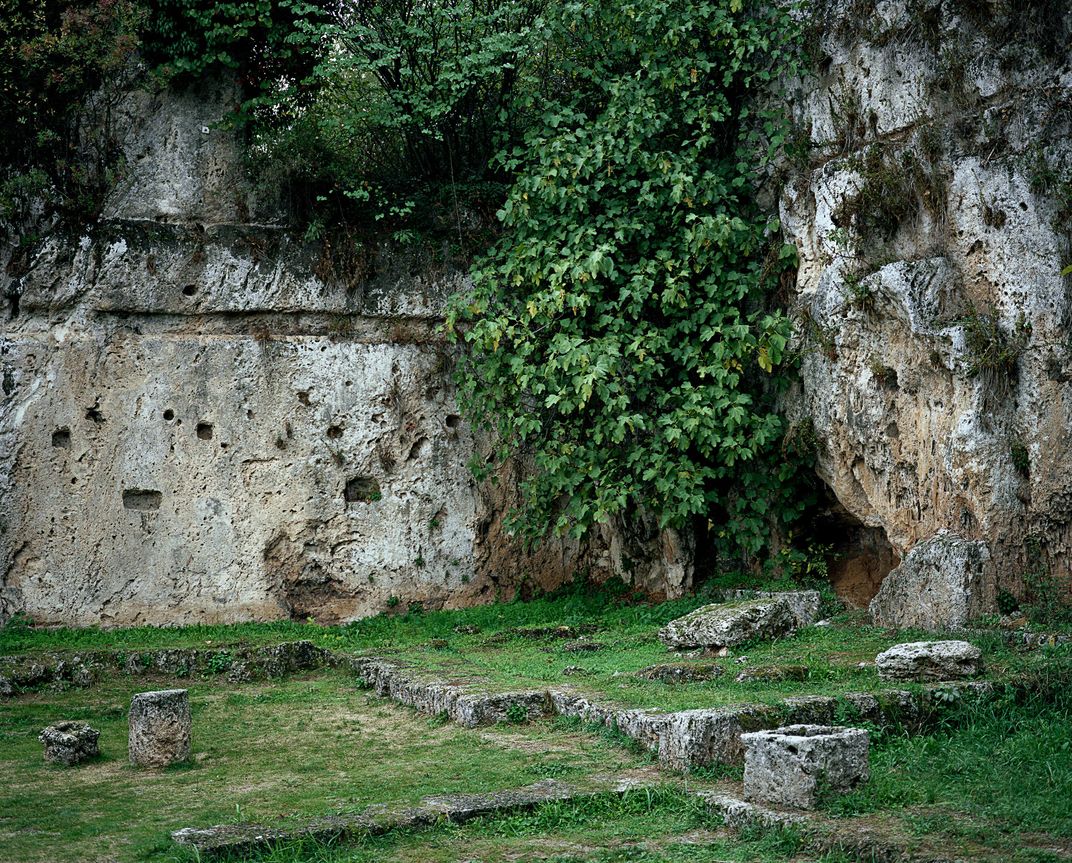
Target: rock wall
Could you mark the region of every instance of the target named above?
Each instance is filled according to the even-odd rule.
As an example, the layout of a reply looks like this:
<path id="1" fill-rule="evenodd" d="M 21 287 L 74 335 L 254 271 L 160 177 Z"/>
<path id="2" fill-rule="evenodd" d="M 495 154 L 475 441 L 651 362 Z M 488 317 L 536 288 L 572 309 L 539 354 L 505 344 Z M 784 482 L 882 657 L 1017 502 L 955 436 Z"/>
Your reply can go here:
<path id="1" fill-rule="evenodd" d="M 1044 581 L 1068 584 L 1072 547 L 1072 357 L 1069 333 L 1072 279 L 1061 272 L 1072 260 L 1072 6 L 1066 2 L 1014 4 L 997 0 L 890 0 L 876 4 L 826 0 L 815 12 L 808 39 L 816 71 L 793 88 L 791 100 L 807 148 L 781 198 L 782 223 L 801 254 L 795 299 L 804 349 L 801 385 L 789 404 L 796 421 L 813 423 L 819 443 L 819 474 L 832 490 L 844 555 L 833 574 L 847 595 L 862 605 L 884 584 L 872 611 L 881 623 L 958 623 L 993 608 L 999 590 L 1026 598 Z"/>
<path id="2" fill-rule="evenodd" d="M 120 142 L 125 168 L 96 225 L 76 231 L 54 224 L 21 267 L 9 262 L 3 291 L 10 301 L 0 335 L 0 501 L 0 618 L 20 611 L 43 623 L 107 624 L 220 622 L 288 617 L 343 621 L 420 601 L 428 608 L 487 601 L 528 585 L 552 588 L 581 569 L 605 577 L 614 571 L 608 540 L 584 548 L 563 540 L 527 555 L 501 530 L 502 514 L 517 501 L 516 481 L 507 469 L 498 483 L 476 486 L 466 464 L 479 448 L 455 406 L 450 377 L 452 354 L 439 332 L 443 301 L 461 285 L 459 274 L 387 248 L 363 249 L 360 262 L 335 263 L 329 244 L 305 244 L 283 225 L 271 201 L 260 200 L 244 174 L 240 143 L 219 122 L 237 98 L 233 87 L 221 84 L 183 93 L 136 90 L 108 97 L 107 128 L 95 130 Z"/>
<path id="3" fill-rule="evenodd" d="M 124 90 L 88 100 L 99 133 L 119 143 L 125 167 L 96 224 L 84 230 L 48 225 L 29 257 L 8 260 L 1 286 L 10 306 L 0 336 L 0 616 L 22 611 L 46 623 L 167 623 L 296 617 L 343 621 L 421 600 L 428 607 L 485 601 L 528 585 L 551 588 L 579 570 L 600 578 L 620 575 L 653 592 L 678 596 L 692 584 L 693 540 L 644 523 L 610 525 L 585 548 L 563 540 L 526 554 L 503 532 L 503 515 L 517 500 L 516 466 L 505 465 L 497 483 L 476 486 L 465 464 L 483 449 L 458 414 L 450 384 L 451 351 L 437 332 L 443 301 L 461 282 L 449 269 L 384 246 L 343 257 L 327 243 L 305 243 L 285 226 L 270 196 L 247 183 L 240 144 L 218 122 L 238 99 L 233 87 L 209 83 L 188 93 Z M 832 577 L 842 594 L 886 623 L 957 624 L 993 608 L 1000 590 L 1028 599 L 1040 584 L 1067 583 L 1072 555 L 1072 356 L 1070 352 L 1072 177 L 1072 12 L 1066 0 L 1015 5 L 1001 0 L 820 0 L 808 14 L 810 73 L 789 84 L 788 102 L 801 132 L 779 202 L 784 229 L 800 251 L 800 267 L 791 305 L 801 324 L 802 381 L 785 403 L 792 419 L 816 432 L 819 473 L 831 492 L 827 531 L 841 553 Z"/>

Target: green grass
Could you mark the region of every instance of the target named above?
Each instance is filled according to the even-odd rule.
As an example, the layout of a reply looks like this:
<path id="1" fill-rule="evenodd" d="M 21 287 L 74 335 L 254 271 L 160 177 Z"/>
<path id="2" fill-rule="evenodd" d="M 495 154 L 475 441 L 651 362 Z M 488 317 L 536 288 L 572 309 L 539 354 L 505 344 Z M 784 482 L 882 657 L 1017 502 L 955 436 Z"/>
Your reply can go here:
<path id="1" fill-rule="evenodd" d="M 422 831 L 401 831 L 378 837 L 367 837 L 343 844 L 308 842 L 286 843 L 259 854 L 223 859 L 227 860 L 254 860 L 263 863 L 376 863 L 393 860 L 408 863 L 445 863 L 462 860 L 492 862 L 538 860 L 554 863 L 625 863 L 759 863 L 811 859 L 797 856 L 803 844 L 799 836 L 785 831 L 740 838 L 728 835 L 706 812 L 697 798 L 670 786 L 646 791 L 636 791 L 621 797 L 607 795 L 574 802 L 545 804 L 532 812 L 480 819 L 463 826 L 444 824 Z M 848 863 L 843 858 L 824 856 L 823 863 Z"/>
<path id="2" fill-rule="evenodd" d="M 387 613 L 341 626 L 326 626 L 288 621 L 260 623 L 174 627 L 137 627 L 107 630 L 95 627 L 39 629 L 16 622 L 0 628 L 0 655 L 49 651 L 105 649 L 130 650 L 274 643 L 305 638 L 327 648 L 370 651 L 422 644 L 434 638 L 457 638 L 455 626 L 476 626 L 486 635 L 515 627 L 586 623 L 597 617 L 607 626 L 636 625 L 658 626 L 709 601 L 699 596 L 658 604 L 637 603 L 620 590 L 609 588 L 593 591 L 576 588 L 534 600 L 496 603 L 461 610 L 426 612 L 416 609 L 394 614 Z"/>
<path id="3" fill-rule="evenodd" d="M 136 770 L 126 761 L 126 710 L 133 692 L 173 685 L 175 681 L 120 678 L 106 681 L 92 689 L 35 693 L 0 703 L 0 859 L 25 861 L 140 860 L 173 854 L 168 832 L 183 826 L 204 826 L 238 820 L 269 821 L 362 809 L 371 803 L 413 803 L 430 794 L 490 791 L 524 785 L 545 777 L 577 779 L 589 772 L 619 770 L 647 762 L 616 745 L 579 733 L 565 734 L 547 724 L 496 727 L 475 732 L 440 723 L 357 690 L 345 674 L 327 673 L 306 679 L 295 678 L 269 684 L 226 685 L 222 681 L 182 682 L 190 689 L 194 721 L 192 763 L 162 771 Z M 85 719 L 101 731 L 102 759 L 71 770 L 44 764 L 37 735 L 46 724 L 62 719 Z"/>
<path id="4" fill-rule="evenodd" d="M 878 740 L 871 753 L 872 781 L 854 793 L 830 801 L 826 810 L 841 817 L 877 817 L 908 833 L 940 842 L 945 847 L 970 848 L 977 843 L 1007 851 L 1010 860 L 1057 860 L 1046 848 L 1063 847 L 1066 859 L 1072 855 L 1072 677 L 1067 662 L 1053 669 L 1053 697 L 1009 696 L 993 702 L 965 706 L 946 717 L 944 727 L 924 737 L 890 736 Z"/>
<path id="5" fill-rule="evenodd" d="M 329 627 L 289 622 L 217 626 L 39 630 L 23 626 L 0 628 L 0 655 L 68 649 L 146 650 L 180 646 L 221 647 L 305 638 L 329 648 L 369 655 L 383 655 L 411 664 L 415 674 L 496 691 L 569 686 L 587 696 L 623 706 L 677 710 L 747 702 L 772 704 L 792 695 L 836 695 L 851 691 L 873 691 L 885 688 L 872 667 L 858 668 L 895 643 L 909 640 L 966 637 L 961 633 L 898 632 L 859 624 L 859 615 L 835 615 L 832 627 L 809 627 L 786 639 L 734 649 L 732 656 L 719 659 L 676 656 L 657 640 L 658 627 L 708 601 L 702 596 L 658 604 L 638 603 L 614 589 L 584 592 L 576 589 L 528 602 L 510 602 L 454 611 L 422 612 L 415 610 L 395 615 L 382 615 L 342 626 Z M 999 678 L 1027 671 L 1047 661 L 1047 651 L 1017 652 L 996 635 L 973 634 L 969 637 L 985 651 L 988 677 Z M 719 663 L 725 672 L 716 680 L 682 684 L 643 680 L 634 673 L 650 665 L 678 661 Z M 592 652 L 568 652 L 566 639 L 521 637 L 517 629 L 565 625 L 597 627 L 589 640 L 603 648 Z M 775 665 L 805 665 L 810 671 L 806 680 L 735 682 L 735 677 L 744 669 Z M 568 666 L 579 667 L 583 673 L 566 676 Z"/>

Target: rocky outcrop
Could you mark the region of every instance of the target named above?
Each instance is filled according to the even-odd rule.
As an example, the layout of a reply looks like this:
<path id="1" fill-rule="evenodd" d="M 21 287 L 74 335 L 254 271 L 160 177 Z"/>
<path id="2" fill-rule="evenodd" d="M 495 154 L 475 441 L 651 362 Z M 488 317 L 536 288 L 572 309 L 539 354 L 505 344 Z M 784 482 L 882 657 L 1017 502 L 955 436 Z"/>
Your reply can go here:
<path id="1" fill-rule="evenodd" d="M 843 554 L 834 568 L 835 585 L 856 604 L 865 607 L 888 572 L 904 561 L 876 609 L 884 624 L 955 625 L 982 611 L 991 611 L 999 588 L 1024 598 L 1040 579 L 1066 580 L 1072 567 L 1072 437 L 1072 358 L 1066 333 L 1072 313 L 1070 226 L 1072 177 L 1072 70 L 1067 49 L 1072 33 L 1072 11 L 1067 4 L 896 0 L 875 4 L 827 0 L 814 6 L 808 48 L 817 65 L 789 96 L 801 131 L 800 158 L 781 200 L 782 223 L 800 253 L 795 302 L 801 337 L 803 382 L 788 404 L 795 420 L 815 432 L 819 473 L 836 498 L 837 524 L 830 537 Z M 932 543 L 946 530 L 971 554 L 934 555 Z M 945 594 L 927 611 L 911 601 L 913 590 Z"/>
<path id="2" fill-rule="evenodd" d="M 671 621 L 659 631 L 659 640 L 670 649 L 716 648 L 729 647 L 759 639 L 773 639 L 787 634 L 797 627 L 797 619 L 786 600 L 775 594 L 767 598 L 738 600 L 731 602 L 703 606 L 678 619 Z"/>

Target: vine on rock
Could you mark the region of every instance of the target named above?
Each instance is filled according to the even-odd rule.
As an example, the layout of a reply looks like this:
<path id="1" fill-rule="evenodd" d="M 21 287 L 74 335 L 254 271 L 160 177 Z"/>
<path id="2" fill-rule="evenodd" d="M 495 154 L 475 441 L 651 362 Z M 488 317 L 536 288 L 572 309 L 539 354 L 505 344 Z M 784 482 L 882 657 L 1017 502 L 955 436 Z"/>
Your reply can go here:
<path id="1" fill-rule="evenodd" d="M 520 142 L 499 157 L 515 180 L 500 213 L 502 237 L 474 268 L 474 289 L 454 299 L 447 324 L 465 343 L 460 380 L 465 410 L 501 442 L 499 457 L 522 454 L 533 467 L 523 486 L 525 509 L 515 517 L 513 526 L 534 539 L 551 530 L 582 536 L 594 525 L 645 507 L 665 526 L 681 526 L 696 518 L 708 521 L 727 544 L 754 554 L 764 546 L 771 520 L 789 520 L 801 506 L 784 491 L 794 467 L 778 454 L 784 423 L 772 407 L 791 327 L 784 314 L 764 310 L 764 296 L 772 281 L 795 261 L 794 250 L 777 242 L 779 227 L 755 202 L 759 174 L 785 141 L 787 129 L 780 111 L 763 109 L 757 96 L 795 64 L 795 25 L 788 11 L 730 0 L 689 4 L 683 0 L 598 0 L 563 4 L 550 22 L 562 82 L 552 94 L 531 94 L 525 108 L 535 119 Z"/>

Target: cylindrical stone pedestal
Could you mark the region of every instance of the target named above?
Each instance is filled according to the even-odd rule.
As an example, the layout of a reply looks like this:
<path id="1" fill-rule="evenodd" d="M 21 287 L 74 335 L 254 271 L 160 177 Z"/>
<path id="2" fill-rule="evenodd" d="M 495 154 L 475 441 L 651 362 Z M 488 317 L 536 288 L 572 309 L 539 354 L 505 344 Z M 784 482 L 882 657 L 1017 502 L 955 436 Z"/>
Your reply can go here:
<path id="1" fill-rule="evenodd" d="M 132 699 L 129 715 L 129 757 L 132 764 L 144 767 L 163 767 L 186 760 L 190 757 L 191 717 L 188 691 L 183 689 L 138 693 Z"/>

